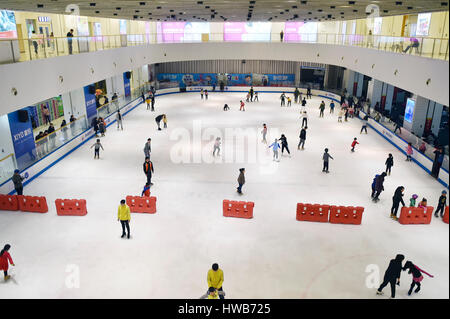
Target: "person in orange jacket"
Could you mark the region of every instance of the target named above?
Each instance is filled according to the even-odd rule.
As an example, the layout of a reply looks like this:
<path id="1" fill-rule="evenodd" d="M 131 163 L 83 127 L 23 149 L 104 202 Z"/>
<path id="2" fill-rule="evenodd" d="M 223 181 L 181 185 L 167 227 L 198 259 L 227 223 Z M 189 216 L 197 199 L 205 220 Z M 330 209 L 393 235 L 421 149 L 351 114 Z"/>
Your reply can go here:
<path id="1" fill-rule="evenodd" d="M 3 270 L 4 274 L 4 280 L 6 281 L 12 277 L 8 275 L 9 264 L 13 265 L 11 266 L 15 266 L 15 265 L 8 251 L 12 247 L 8 244 L 6 244 L 2 250 L 0 252 L 0 270 Z"/>
<path id="2" fill-rule="evenodd" d="M 153 163 L 151 162 L 149 157 L 146 157 L 145 161 L 143 165 L 143 169 L 145 174 L 146 174 L 147 180 L 147 184 L 152 185 L 154 184 L 152 182 L 151 184 L 151 179 L 154 172 L 154 170 Z"/>

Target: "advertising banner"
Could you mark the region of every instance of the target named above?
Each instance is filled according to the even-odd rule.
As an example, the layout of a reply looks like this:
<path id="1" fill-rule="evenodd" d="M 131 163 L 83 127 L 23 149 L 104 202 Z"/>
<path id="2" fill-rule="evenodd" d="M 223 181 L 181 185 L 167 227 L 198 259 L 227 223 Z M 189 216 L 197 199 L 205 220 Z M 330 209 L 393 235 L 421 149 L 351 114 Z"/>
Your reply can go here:
<path id="1" fill-rule="evenodd" d="M 230 86 L 252 86 L 252 74 L 227 74 L 227 85 Z"/>
<path id="2" fill-rule="evenodd" d="M 316 42 L 317 38 L 318 26 L 316 22 L 285 22 L 284 39 L 285 42 Z"/>
<path id="3" fill-rule="evenodd" d="M 408 98 L 407 101 L 405 111 L 404 120 L 410 123 L 412 123 L 414 115 L 415 103 L 416 101 L 412 99 Z"/>
<path id="4" fill-rule="evenodd" d="M 0 10 L 0 39 L 11 38 L 17 38 L 17 34 L 16 25 L 15 15 L 13 11 L 4 10 Z"/>
<path id="5" fill-rule="evenodd" d="M 130 80 L 131 79 L 127 78 L 126 73 L 125 71 L 123 74 L 124 87 L 125 97 L 127 97 L 131 95 L 131 91 Z"/>
<path id="6" fill-rule="evenodd" d="M 157 22 L 157 37 L 158 43 L 201 42 L 202 40 L 202 34 L 210 34 L 210 27 L 209 22 Z"/>
<path id="7" fill-rule="evenodd" d="M 257 41 L 266 42 L 270 42 L 271 38 L 271 29 L 272 27 L 271 22 L 224 22 L 224 42 L 248 42 Z"/>
<path id="8" fill-rule="evenodd" d="M 157 75 L 157 79 L 160 85 L 160 89 L 167 88 L 179 87 L 200 86 L 208 86 L 217 85 L 217 74 L 211 73 L 189 73 L 185 74 L 179 73 L 162 73 Z"/>
<path id="9" fill-rule="evenodd" d="M 253 74 L 252 77 L 252 85 L 255 86 L 259 86 L 280 87 L 289 87 L 294 86 L 295 82 L 295 74 Z"/>
<path id="10" fill-rule="evenodd" d="M 86 114 L 88 121 L 88 125 L 90 125 L 92 121 L 93 118 L 97 116 L 96 99 L 95 93 L 90 93 L 89 90 L 90 86 L 85 86 L 84 89 L 85 100 L 86 106 Z"/>
<path id="11" fill-rule="evenodd" d="M 35 157 L 35 145 L 34 138 L 31 121 L 29 116 L 27 116 L 27 121 L 22 123 L 19 119 L 19 111 L 14 111 L 16 112 L 9 113 L 8 117 L 10 128 L 13 145 L 18 167 L 21 169 L 25 168 L 30 165 L 34 161 Z M 29 112 L 24 109 L 23 111 Z"/>

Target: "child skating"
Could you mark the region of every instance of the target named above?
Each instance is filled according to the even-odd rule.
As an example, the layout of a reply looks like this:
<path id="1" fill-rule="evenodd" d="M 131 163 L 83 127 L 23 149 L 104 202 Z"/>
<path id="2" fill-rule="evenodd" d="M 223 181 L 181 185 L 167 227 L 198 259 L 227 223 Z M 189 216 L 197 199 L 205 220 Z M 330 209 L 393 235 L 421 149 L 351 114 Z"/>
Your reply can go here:
<path id="1" fill-rule="evenodd" d="M 151 185 L 148 183 L 146 183 L 142 191 L 141 196 L 142 197 L 150 197 L 151 193 L 150 192 Z"/>
<path id="2" fill-rule="evenodd" d="M 421 283 L 424 277 L 423 278 L 422 272 L 431 278 L 435 277 L 434 276 L 428 273 L 412 263 L 411 261 L 407 261 L 403 267 L 403 271 L 404 271 L 408 270 L 408 274 L 412 274 L 413 279 L 410 288 L 407 295 L 411 295 L 413 290 L 416 285 L 418 287 L 413 292 L 418 293 L 421 289 Z"/>
<path id="3" fill-rule="evenodd" d="M 356 137 L 355 137 L 351 145 L 352 149 L 351 150 L 353 153 L 355 150 L 356 145 L 360 143 L 358 142 Z"/>
<path id="4" fill-rule="evenodd" d="M 225 296 L 225 292 L 223 291 L 219 291 L 215 288 L 213 287 L 209 287 L 208 291 L 202 296 L 201 295 L 200 299 L 219 299 L 219 296 L 223 297 Z"/>
<path id="5" fill-rule="evenodd" d="M 100 141 L 100 139 L 97 139 L 95 144 L 92 145 L 91 148 L 94 147 L 94 151 L 95 151 L 94 155 L 94 159 L 99 159 L 99 155 L 100 147 L 103 151 L 104 149 Z"/>
<path id="6" fill-rule="evenodd" d="M 335 159 L 327 152 L 329 151 L 328 148 L 325 148 L 323 156 L 323 168 L 322 172 L 330 173 L 329 172 L 329 159 Z"/>
<path id="7" fill-rule="evenodd" d="M 263 124 L 263 128 L 261 132 L 263 139 L 262 138 L 262 143 L 268 144 L 267 143 L 266 137 L 267 133 L 267 128 L 266 124 Z"/>
<path id="8" fill-rule="evenodd" d="M 243 101 L 241 99 L 240 104 L 240 111 L 245 111 L 245 105 Z"/>
<path id="9" fill-rule="evenodd" d="M 221 138 L 219 137 L 217 137 L 214 144 L 213 156 L 215 156 L 215 152 L 217 151 L 217 156 L 220 156 L 220 152 Z"/>
<path id="10" fill-rule="evenodd" d="M 15 266 L 15 265 L 9 253 L 9 251 L 11 247 L 9 244 L 6 244 L 2 250 L 0 252 L 0 270 L 3 270 L 4 274 L 4 281 L 6 281 L 10 279 L 11 277 L 12 276 L 8 275 L 9 264 L 13 265 L 11 266 Z"/>
<path id="11" fill-rule="evenodd" d="M 334 111 L 335 105 L 333 101 L 331 101 L 330 106 L 330 114 L 334 114 Z"/>
<path id="12" fill-rule="evenodd" d="M 203 87 L 200 91 L 201 98 L 203 101 L 204 97 L 204 92 Z"/>
<path id="13" fill-rule="evenodd" d="M 292 103 L 291 97 L 288 96 L 287 99 L 287 106 L 290 107 L 291 107 L 291 103 Z"/>
<path id="14" fill-rule="evenodd" d="M 408 143 L 408 146 L 406 148 L 406 155 L 407 153 L 406 161 L 412 161 L 413 150 L 412 145 L 411 143 Z"/>
<path id="15" fill-rule="evenodd" d="M 223 108 L 223 111 L 227 111 L 231 109 L 229 107 L 228 104 L 225 104 Z"/>
<path id="16" fill-rule="evenodd" d="M 342 118 L 344 114 L 344 110 L 345 109 L 341 108 L 338 114 L 338 122 L 342 123 L 342 121 L 343 123 Z"/>
<path id="17" fill-rule="evenodd" d="M 274 143 L 273 143 L 267 148 L 272 148 L 273 150 L 273 161 L 279 161 L 279 159 L 278 150 L 280 149 L 280 145 L 278 143 L 278 139 L 275 139 Z"/>
<path id="18" fill-rule="evenodd" d="M 416 201 L 418 197 L 418 195 L 417 194 L 413 194 L 411 198 L 410 199 L 410 207 L 415 207 L 416 205 Z"/>

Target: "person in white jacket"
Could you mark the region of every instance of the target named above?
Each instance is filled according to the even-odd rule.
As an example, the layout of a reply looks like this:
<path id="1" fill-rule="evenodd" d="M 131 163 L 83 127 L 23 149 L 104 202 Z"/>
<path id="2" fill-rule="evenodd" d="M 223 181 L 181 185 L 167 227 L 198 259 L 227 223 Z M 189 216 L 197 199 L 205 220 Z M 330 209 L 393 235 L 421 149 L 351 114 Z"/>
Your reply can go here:
<path id="1" fill-rule="evenodd" d="M 302 128 L 307 126 L 308 116 L 307 112 L 305 111 L 304 111 L 301 116 L 302 122 Z"/>

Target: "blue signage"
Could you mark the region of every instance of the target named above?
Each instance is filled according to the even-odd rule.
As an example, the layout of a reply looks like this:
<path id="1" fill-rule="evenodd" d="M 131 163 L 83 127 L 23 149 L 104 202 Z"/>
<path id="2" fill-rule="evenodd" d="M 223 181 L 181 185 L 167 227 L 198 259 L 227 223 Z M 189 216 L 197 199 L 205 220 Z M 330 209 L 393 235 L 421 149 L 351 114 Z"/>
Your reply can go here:
<path id="1" fill-rule="evenodd" d="M 33 163 L 35 159 L 35 150 L 36 146 L 34 140 L 32 125 L 29 116 L 27 116 L 27 121 L 22 123 L 19 119 L 19 110 L 8 114 L 8 118 L 10 127 L 11 135 L 18 167 L 21 170 L 27 167 Z"/>
<path id="2" fill-rule="evenodd" d="M 90 93 L 90 86 L 85 86 L 84 89 L 85 100 L 86 106 L 86 114 L 89 125 L 91 123 L 93 118 L 97 116 L 96 99 L 96 98 L 95 94 Z"/>
<path id="3" fill-rule="evenodd" d="M 124 74 L 123 72 L 124 88 L 125 97 L 127 97 L 131 95 L 130 79 L 126 77 L 127 72 L 126 72 Z"/>

